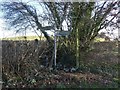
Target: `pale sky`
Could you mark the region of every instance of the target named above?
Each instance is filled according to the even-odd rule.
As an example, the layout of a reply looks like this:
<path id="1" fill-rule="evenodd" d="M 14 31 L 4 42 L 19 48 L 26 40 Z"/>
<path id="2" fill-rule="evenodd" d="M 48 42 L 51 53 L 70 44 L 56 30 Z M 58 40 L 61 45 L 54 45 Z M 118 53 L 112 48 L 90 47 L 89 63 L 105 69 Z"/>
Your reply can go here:
<path id="1" fill-rule="evenodd" d="M 21 36 L 24 35 L 24 32 L 22 33 L 15 34 L 15 31 L 9 30 L 5 30 L 4 26 L 5 28 L 5 23 L 3 19 L 1 17 L 0 19 L 0 38 L 13 37 L 17 36 Z M 114 38 L 118 36 L 118 29 L 116 29 L 115 31 L 114 29 L 114 33 L 113 31 L 114 37 L 113 35 L 110 37 Z M 29 35 L 27 36 L 32 35 L 32 36 L 36 35 L 35 32 L 29 31 L 28 30 L 26 35 Z M 104 29 L 99 32 L 105 32 L 107 30 Z M 51 35 L 53 34 L 49 32 Z M 38 33 L 40 34 L 39 31 Z M 65 24 L 64 23 L 64 25 L 65 25 Z M 110 28 L 110 27 L 109 26 L 109 28 Z"/>
<path id="2" fill-rule="evenodd" d="M 6 25 L 3 18 L 2 17 L 2 13 L 0 11 L 0 38 L 13 37 L 17 36 L 21 36 L 25 34 L 23 33 L 21 33 L 15 34 L 15 31 L 7 30 L 5 28 Z M 119 36 L 118 35 L 118 29 L 116 29 L 115 31 L 114 29 L 113 35 L 114 33 L 114 37 L 112 35 L 111 37 L 113 38 Z M 28 37 L 30 35 L 37 35 L 33 32 L 29 32 L 31 31 L 27 32 Z M 100 31 L 100 32 L 104 31 L 103 32 L 107 30 L 105 30 L 104 29 Z M 4 0 L 0 0 L 0 2 L 2 1 Z M 64 24 L 65 26 L 65 23 Z"/>
<path id="3" fill-rule="evenodd" d="M 23 33 L 25 32 L 16 34 L 15 31 L 11 30 L 8 30 L 4 27 L 6 27 L 6 25 L 2 16 L 2 12 L 0 10 L 0 38 L 13 37 L 17 36 L 21 36 L 25 34 Z M 30 31 L 28 32 L 27 30 L 27 34 L 28 36 L 32 35 L 36 35 L 35 32 Z M 29 1 L 30 4 L 34 3 L 33 2 L 33 0 L 22 0 L 26 2 Z M 6 1 L 6 2 L 11 0 L 0 0 L 0 3 L 4 1 Z M 43 12 L 44 11 L 40 9 L 39 12 Z M 36 3 L 33 4 L 36 5 Z M 39 32 L 38 32 L 39 34 L 41 33 Z M 38 8 L 40 8 L 39 6 Z M 14 1 L 15 0 L 13 0 L 13 1 Z"/>
<path id="4" fill-rule="evenodd" d="M 4 21 L 1 17 L 0 19 L 0 38 L 13 37 L 17 36 L 21 36 L 25 34 L 23 33 L 21 33 L 15 34 L 15 31 L 9 30 L 5 30 L 5 26 L 6 26 Z M 27 32 L 27 35 L 37 35 L 33 32 Z"/>

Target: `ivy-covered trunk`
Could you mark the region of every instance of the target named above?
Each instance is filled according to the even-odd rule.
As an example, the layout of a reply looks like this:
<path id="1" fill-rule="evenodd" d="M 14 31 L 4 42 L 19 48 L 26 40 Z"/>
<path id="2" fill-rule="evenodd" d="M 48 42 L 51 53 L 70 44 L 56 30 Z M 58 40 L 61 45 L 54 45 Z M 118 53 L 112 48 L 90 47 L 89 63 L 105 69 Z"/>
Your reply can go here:
<path id="1" fill-rule="evenodd" d="M 80 56 L 79 45 L 79 31 L 77 27 L 76 32 L 76 68 L 79 68 L 80 63 L 79 62 L 80 57 L 79 54 Z"/>

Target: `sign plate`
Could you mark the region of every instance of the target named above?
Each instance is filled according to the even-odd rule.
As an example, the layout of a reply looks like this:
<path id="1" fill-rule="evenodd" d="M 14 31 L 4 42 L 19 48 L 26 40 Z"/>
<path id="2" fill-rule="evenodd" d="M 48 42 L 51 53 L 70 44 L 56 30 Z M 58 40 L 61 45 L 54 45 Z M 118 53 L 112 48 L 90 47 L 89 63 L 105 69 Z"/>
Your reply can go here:
<path id="1" fill-rule="evenodd" d="M 58 36 L 68 36 L 70 33 L 70 31 L 58 31 L 60 32 L 56 32 L 55 35 Z"/>

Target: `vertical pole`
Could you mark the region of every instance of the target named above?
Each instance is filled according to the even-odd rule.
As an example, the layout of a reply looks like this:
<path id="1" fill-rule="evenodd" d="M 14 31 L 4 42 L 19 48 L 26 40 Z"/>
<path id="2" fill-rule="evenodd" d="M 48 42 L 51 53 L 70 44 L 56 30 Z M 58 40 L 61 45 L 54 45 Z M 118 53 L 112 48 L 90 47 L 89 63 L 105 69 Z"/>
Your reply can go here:
<path id="1" fill-rule="evenodd" d="M 2 79 L 2 40 L 0 40 L 0 89 L 2 90 L 2 82 L 3 84 Z"/>
<path id="2" fill-rule="evenodd" d="M 54 65 L 56 68 L 56 60 L 57 50 L 56 46 L 57 48 L 56 41 L 56 31 L 54 34 Z"/>
<path id="3" fill-rule="evenodd" d="M 79 68 L 79 36 L 78 29 L 77 27 L 76 34 L 76 68 Z"/>

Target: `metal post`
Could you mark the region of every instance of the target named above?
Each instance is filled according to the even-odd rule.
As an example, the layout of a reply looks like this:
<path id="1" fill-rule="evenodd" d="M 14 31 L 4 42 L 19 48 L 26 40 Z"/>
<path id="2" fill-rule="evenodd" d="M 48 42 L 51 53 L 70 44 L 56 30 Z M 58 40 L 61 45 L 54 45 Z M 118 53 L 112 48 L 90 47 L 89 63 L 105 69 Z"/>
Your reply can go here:
<path id="1" fill-rule="evenodd" d="M 56 61 L 57 49 L 56 37 L 56 33 L 54 33 L 54 65 L 56 68 Z"/>
<path id="2" fill-rule="evenodd" d="M 2 83 L 3 85 L 2 78 L 2 40 L 0 40 L 0 69 L 1 67 L 0 72 L 0 89 L 2 90 Z"/>

